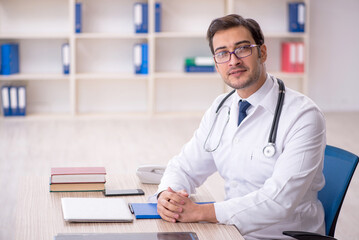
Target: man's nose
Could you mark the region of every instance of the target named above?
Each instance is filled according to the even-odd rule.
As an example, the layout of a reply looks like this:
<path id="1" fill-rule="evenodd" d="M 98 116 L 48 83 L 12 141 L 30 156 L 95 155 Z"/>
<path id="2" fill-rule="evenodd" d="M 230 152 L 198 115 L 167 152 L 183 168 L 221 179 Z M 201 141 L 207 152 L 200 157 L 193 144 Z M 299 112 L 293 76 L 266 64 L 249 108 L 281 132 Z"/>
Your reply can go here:
<path id="1" fill-rule="evenodd" d="M 234 53 L 235 52 L 232 52 L 230 58 L 229 65 L 233 66 L 238 65 L 242 63 L 242 59 L 237 57 Z"/>

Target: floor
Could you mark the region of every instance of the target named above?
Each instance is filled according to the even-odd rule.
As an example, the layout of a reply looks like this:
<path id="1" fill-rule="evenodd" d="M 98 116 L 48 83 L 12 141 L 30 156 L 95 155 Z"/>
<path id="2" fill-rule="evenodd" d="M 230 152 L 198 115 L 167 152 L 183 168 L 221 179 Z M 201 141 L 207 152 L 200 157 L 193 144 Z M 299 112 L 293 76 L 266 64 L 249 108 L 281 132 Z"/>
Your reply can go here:
<path id="1" fill-rule="evenodd" d="M 143 164 L 165 164 L 174 155 L 178 153 L 185 142 L 190 139 L 200 120 L 199 116 L 186 117 L 157 117 L 153 118 L 141 117 L 80 117 L 44 118 L 0 119 L 0 186 L 1 190 L 0 201 L 0 239 L 12 240 L 15 226 L 15 205 L 17 197 L 22 195 L 16 192 L 23 176 L 49 176 L 51 167 L 62 166 L 105 166 L 109 174 L 119 174 L 127 172 L 135 172 L 135 166 Z M 359 155 L 359 113 L 326 113 L 327 129 L 327 143 L 350 151 Z M 343 240 L 348 239 L 352 240 L 359 239 L 359 229 L 357 225 L 359 219 L 359 169 L 354 176 L 341 211 L 336 230 L 336 237 Z M 221 188 L 222 183 L 217 174 L 208 179 L 213 185 L 214 198 L 218 201 L 223 199 L 224 193 Z"/>

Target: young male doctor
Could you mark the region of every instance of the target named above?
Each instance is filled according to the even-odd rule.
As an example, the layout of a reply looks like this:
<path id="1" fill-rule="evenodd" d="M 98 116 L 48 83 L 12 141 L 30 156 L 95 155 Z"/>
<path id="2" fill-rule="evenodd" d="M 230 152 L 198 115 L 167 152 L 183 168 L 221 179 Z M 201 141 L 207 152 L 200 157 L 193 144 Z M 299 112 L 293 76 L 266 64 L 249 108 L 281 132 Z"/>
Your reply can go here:
<path id="1" fill-rule="evenodd" d="M 321 234 L 325 232 L 323 207 L 317 196 L 318 191 L 324 186 L 324 177 L 322 173 L 324 151 L 326 143 L 326 134 L 324 117 L 316 105 L 307 97 L 286 87 L 285 95 L 276 133 L 275 147 L 266 152 L 262 150 L 267 146 L 280 91 L 277 79 L 266 72 L 267 50 L 262 32 L 257 22 L 251 19 L 245 19 L 238 15 L 232 14 L 212 21 L 208 29 L 207 36 L 217 69 L 225 83 L 237 90 L 218 107 L 227 94 L 220 95 L 207 111 L 193 137 L 183 148 L 179 155 L 170 160 L 157 191 L 158 211 L 163 220 L 174 222 L 194 222 L 203 221 L 226 224 L 234 224 L 246 239 L 284 239 L 283 230 L 294 230 L 316 232 Z M 188 196 L 217 170 L 225 182 L 226 201 L 200 205 L 193 202 Z"/>

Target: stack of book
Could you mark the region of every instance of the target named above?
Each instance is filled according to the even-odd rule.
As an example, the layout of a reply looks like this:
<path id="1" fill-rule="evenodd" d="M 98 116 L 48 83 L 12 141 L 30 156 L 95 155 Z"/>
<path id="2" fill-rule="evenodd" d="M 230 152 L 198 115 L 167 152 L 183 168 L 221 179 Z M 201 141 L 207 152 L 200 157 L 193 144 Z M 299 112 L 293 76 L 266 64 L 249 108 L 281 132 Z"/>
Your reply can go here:
<path id="1" fill-rule="evenodd" d="M 58 168 L 51 168 L 50 188 L 50 192 L 76 192 L 101 191 L 105 191 L 106 175 L 106 171 L 104 167 L 62 167 Z"/>
<path id="2" fill-rule="evenodd" d="M 214 61 L 212 57 L 191 57 L 185 59 L 185 67 L 184 71 L 187 72 L 214 72 L 215 70 Z"/>

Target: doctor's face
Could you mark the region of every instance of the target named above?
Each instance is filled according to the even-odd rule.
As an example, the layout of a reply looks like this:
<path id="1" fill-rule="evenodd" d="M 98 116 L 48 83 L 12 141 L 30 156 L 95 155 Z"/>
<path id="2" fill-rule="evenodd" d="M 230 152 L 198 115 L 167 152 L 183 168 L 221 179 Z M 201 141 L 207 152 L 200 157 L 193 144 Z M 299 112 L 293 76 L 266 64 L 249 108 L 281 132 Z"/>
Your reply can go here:
<path id="1" fill-rule="evenodd" d="M 235 89 L 236 89 L 241 98 L 247 98 L 261 87 L 265 81 L 266 77 L 266 73 L 264 63 L 267 57 L 266 50 L 266 45 L 252 48 L 252 55 L 239 59 L 233 54 L 231 54 L 230 61 L 223 63 L 216 63 L 216 68 L 226 84 Z M 249 30 L 242 26 L 239 26 L 224 30 L 218 31 L 213 38 L 213 44 L 214 54 L 227 51 L 231 52 L 240 47 L 256 44 Z M 260 48 L 260 54 L 258 53 Z"/>

